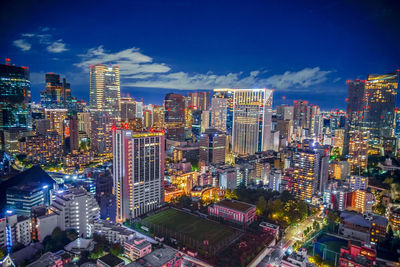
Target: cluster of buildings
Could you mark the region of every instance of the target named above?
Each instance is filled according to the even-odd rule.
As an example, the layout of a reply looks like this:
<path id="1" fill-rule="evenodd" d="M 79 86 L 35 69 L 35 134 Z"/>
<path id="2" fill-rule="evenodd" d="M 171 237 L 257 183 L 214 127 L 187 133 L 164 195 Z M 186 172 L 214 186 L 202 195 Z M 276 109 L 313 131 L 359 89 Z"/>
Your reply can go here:
<path id="1" fill-rule="evenodd" d="M 400 111 L 394 108 L 400 71 L 382 75 L 368 75 L 366 80 L 348 81 L 347 110 L 321 111 L 319 107 L 303 100 L 287 101 L 273 109 L 273 89 L 233 89 L 225 88 L 185 94 L 167 93 L 162 105 L 144 104 L 143 100 L 120 94 L 120 66 L 100 64 L 90 66 L 90 82 L 89 103 L 81 101 L 72 96 L 70 84 L 58 74 L 46 73 L 40 103 L 32 103 L 30 96 L 29 68 L 14 66 L 7 60 L 0 68 L 0 144 L 5 153 L 2 158 L 1 171 L 5 175 L 14 161 L 21 168 L 36 164 L 55 167 L 53 178 L 61 170 L 70 174 L 70 178 L 50 180 L 38 166 L 31 167 L 29 180 L 11 178 L 0 191 L 5 211 L 10 212 L 0 222 L 3 234 L 2 246 L 12 246 L 15 242 L 27 244 L 33 240 L 41 242 L 57 227 L 61 229 L 75 229 L 81 237 L 90 237 L 95 232 L 101 233 L 111 242 L 120 242 L 131 259 L 143 258 L 143 262 L 150 262 L 151 246 L 146 240 L 136 237 L 128 230 L 111 222 L 121 223 L 147 214 L 185 194 L 196 200 L 201 199 L 212 204 L 208 208 L 209 216 L 246 226 L 255 220 L 255 206 L 238 201 L 223 199 L 224 193 L 242 186 L 282 192 L 287 191 L 309 204 L 341 212 L 341 234 L 374 245 L 382 239 L 389 223 L 394 230 L 400 229 L 400 210 L 388 200 L 385 204 L 389 220 L 371 214 L 374 205 L 378 204 L 376 188 L 372 190 L 364 173 L 368 166 L 368 155 L 397 157 L 400 143 Z M 105 172 L 100 173 L 90 164 L 110 162 L 112 166 Z M 382 168 L 393 171 L 397 168 L 389 159 Z M 59 180 L 73 180 L 72 185 L 60 184 Z M 274 227 L 263 225 L 273 232 Z M 101 261 L 99 266 L 109 266 Z M 353 252 L 342 252 L 349 256 Z"/>

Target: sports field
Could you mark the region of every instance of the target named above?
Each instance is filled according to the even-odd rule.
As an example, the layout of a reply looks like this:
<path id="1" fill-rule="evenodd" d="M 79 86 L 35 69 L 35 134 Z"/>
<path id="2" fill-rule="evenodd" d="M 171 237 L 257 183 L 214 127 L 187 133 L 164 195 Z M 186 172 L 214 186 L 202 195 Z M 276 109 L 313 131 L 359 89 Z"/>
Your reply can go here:
<path id="1" fill-rule="evenodd" d="M 227 226 L 221 225 L 205 219 L 180 211 L 173 209 L 167 209 L 156 214 L 148 217 L 143 220 L 143 225 L 149 225 L 145 223 L 149 223 L 162 226 L 170 230 L 189 236 L 189 237 L 199 241 L 207 240 L 211 243 L 215 243 L 232 235 L 235 233 L 235 230 Z"/>

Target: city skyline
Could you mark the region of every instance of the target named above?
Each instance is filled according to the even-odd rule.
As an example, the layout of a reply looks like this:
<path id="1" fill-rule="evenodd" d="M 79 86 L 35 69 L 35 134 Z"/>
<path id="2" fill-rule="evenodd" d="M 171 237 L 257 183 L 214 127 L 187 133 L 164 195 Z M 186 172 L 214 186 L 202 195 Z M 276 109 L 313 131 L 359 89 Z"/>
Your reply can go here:
<path id="1" fill-rule="evenodd" d="M 116 7 L 100 5 L 83 4 L 78 10 L 60 2 L 59 11 L 51 13 L 45 2 L 33 7 L 27 0 L 26 5 L 32 9 L 30 13 L 21 12 L 13 17 L 4 14 L 2 33 L 4 41 L 0 46 L 3 58 L 11 58 L 13 64 L 31 67 L 32 99 L 38 102 L 40 93 L 45 87 L 45 74 L 49 72 L 58 73 L 70 82 L 72 94 L 80 99 L 89 100 L 89 74 L 90 64 L 103 63 L 119 65 L 121 72 L 121 93 L 127 93 L 136 98 L 143 98 L 145 103 L 161 104 L 165 94 L 178 91 L 184 95 L 193 90 L 211 90 L 215 88 L 264 88 L 275 89 L 275 104 L 291 103 L 296 99 L 304 99 L 325 109 L 344 108 L 347 91 L 346 79 L 366 79 L 368 74 L 389 73 L 398 69 L 399 54 L 395 49 L 400 41 L 392 32 L 399 26 L 395 16 L 396 5 L 391 0 L 381 5 L 372 1 L 354 2 L 338 1 L 325 5 L 312 0 L 296 5 L 281 5 L 257 2 L 242 9 L 239 2 L 232 2 L 228 5 L 208 2 L 203 5 L 194 4 L 189 5 L 179 1 L 164 3 L 155 2 L 145 3 L 121 3 L 127 11 L 118 8 L 116 15 L 99 29 L 95 27 L 108 12 L 112 13 Z M 77 19 L 55 20 L 54 14 L 64 14 Z M 16 8 L 3 3 L 5 12 L 10 12 Z M 344 14 L 339 22 L 333 16 L 339 12 Z M 128 9 L 135 14 L 127 19 Z M 280 16 L 285 18 L 281 24 Z M 154 14 L 158 15 L 157 19 L 153 19 Z"/>

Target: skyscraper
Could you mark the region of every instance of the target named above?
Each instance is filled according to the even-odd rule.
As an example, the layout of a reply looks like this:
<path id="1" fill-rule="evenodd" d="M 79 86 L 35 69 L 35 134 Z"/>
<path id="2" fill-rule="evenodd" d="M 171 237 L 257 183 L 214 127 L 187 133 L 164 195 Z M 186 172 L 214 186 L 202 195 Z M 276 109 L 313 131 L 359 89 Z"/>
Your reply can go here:
<path id="1" fill-rule="evenodd" d="M 136 118 L 136 102 L 133 98 L 129 97 L 121 97 L 121 120 L 125 122 L 126 122 L 135 118 Z"/>
<path id="2" fill-rule="evenodd" d="M 293 176 L 293 190 L 295 195 L 299 197 L 299 198 L 308 202 L 311 202 L 312 196 L 319 192 L 323 192 L 324 187 L 328 177 L 328 158 L 317 151 L 311 150 L 299 150 L 294 153 L 292 158 Z"/>
<path id="3" fill-rule="evenodd" d="M 201 110 L 208 110 L 210 103 L 210 92 L 195 92 L 191 93 L 188 93 L 188 106 L 193 106 Z"/>
<path id="4" fill-rule="evenodd" d="M 3 129 L 14 127 L 32 128 L 31 118 L 30 103 L 31 97 L 29 75 L 29 67 L 19 67 L 0 64 L 0 109 L 1 113 L 0 120 L 0 128 Z"/>
<path id="5" fill-rule="evenodd" d="M 236 154 L 254 154 L 255 152 L 264 151 L 271 149 L 271 138 L 272 116 L 272 90 L 266 89 L 235 89 L 234 92 L 233 124 L 232 143 L 232 152 Z"/>
<path id="6" fill-rule="evenodd" d="M 399 71 L 397 71 L 392 73 L 380 75 L 376 74 L 369 74 L 365 86 L 365 96 L 366 102 L 363 106 L 364 110 L 364 121 L 363 125 L 370 133 L 370 144 L 375 145 L 380 144 L 383 138 L 388 138 L 393 137 L 394 109 L 395 108 L 397 91 L 399 80 Z"/>
<path id="7" fill-rule="evenodd" d="M 176 141 L 185 141 L 184 128 L 185 130 L 185 99 L 183 95 L 172 93 L 168 93 L 170 94 L 166 94 L 164 102 L 165 102 L 165 121 L 167 129 L 167 138 Z"/>
<path id="8" fill-rule="evenodd" d="M 221 114 L 221 115 L 226 122 L 226 128 L 225 132 L 229 135 L 232 135 L 233 123 L 233 103 L 234 89 L 214 89 L 213 92 L 213 99 L 217 98 L 218 99 L 225 99 L 226 101 L 226 115 Z M 218 103 L 217 101 L 214 105 Z"/>
<path id="9" fill-rule="evenodd" d="M 213 98 L 211 102 L 211 127 L 212 127 L 225 133 L 227 130 L 227 109 L 228 99 L 222 98 Z"/>
<path id="10" fill-rule="evenodd" d="M 61 83 L 59 74 L 47 73 L 45 76 L 46 89 L 40 93 L 42 106 L 49 108 L 64 108 L 68 106 L 71 102 L 71 91 L 70 84 L 66 82 L 65 77 Z"/>
<path id="11" fill-rule="evenodd" d="M 92 109 L 107 111 L 112 113 L 115 115 L 119 115 L 121 109 L 120 98 L 120 83 L 119 66 L 108 66 L 101 64 L 95 65 L 90 65 L 90 96 L 89 104 Z"/>
<path id="12" fill-rule="evenodd" d="M 225 156 L 226 136 L 224 133 L 215 129 L 207 129 L 203 134 L 202 132 L 199 143 L 200 147 L 200 153 L 199 160 L 207 164 L 211 163 L 214 164 L 225 163 Z"/>
<path id="13" fill-rule="evenodd" d="M 113 129 L 113 166 L 114 192 L 116 196 L 117 216 L 116 221 L 121 222 L 131 218 L 135 218 L 157 208 L 163 201 L 163 187 L 162 183 L 164 178 L 164 133 L 135 133 L 130 130 L 117 130 Z"/>

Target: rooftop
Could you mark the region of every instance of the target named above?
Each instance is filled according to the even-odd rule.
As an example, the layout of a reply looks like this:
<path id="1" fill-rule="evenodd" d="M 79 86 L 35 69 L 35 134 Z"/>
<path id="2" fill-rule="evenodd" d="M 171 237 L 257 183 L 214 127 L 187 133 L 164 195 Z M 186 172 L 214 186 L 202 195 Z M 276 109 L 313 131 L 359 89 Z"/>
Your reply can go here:
<path id="1" fill-rule="evenodd" d="M 100 261 L 108 265 L 109 266 L 116 266 L 122 263 L 124 263 L 124 261 L 118 257 L 113 255 L 114 254 L 108 254 L 98 259 L 98 261 Z"/>
<path id="2" fill-rule="evenodd" d="M 255 208 L 255 205 L 250 204 L 243 202 L 235 200 L 224 199 L 214 204 L 215 205 L 225 207 L 227 208 L 236 210 L 241 212 L 245 212 L 253 208 Z"/>
<path id="3" fill-rule="evenodd" d="M 158 266 L 164 266 L 164 264 L 174 259 L 178 252 L 178 251 L 172 248 L 168 247 L 163 247 L 165 248 L 160 248 L 155 250 L 142 258 L 135 261 L 125 266 L 127 267 Z"/>
<path id="4" fill-rule="evenodd" d="M 388 222 L 389 221 L 385 218 L 374 214 L 368 217 L 365 217 L 364 215 L 354 212 L 347 211 L 343 211 L 342 213 L 341 211 L 340 218 L 342 219 L 346 222 L 350 223 L 364 227 L 371 227 L 373 222 L 374 223 L 383 226 L 387 226 Z"/>

